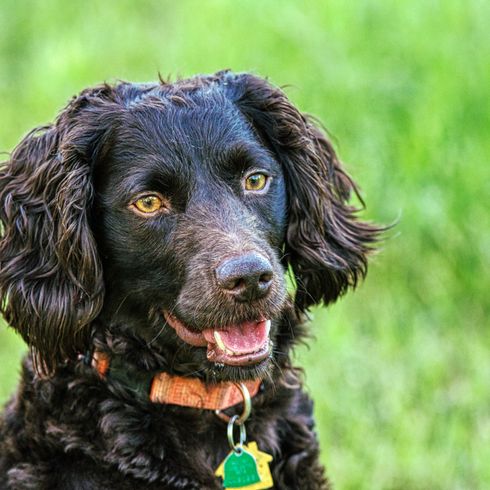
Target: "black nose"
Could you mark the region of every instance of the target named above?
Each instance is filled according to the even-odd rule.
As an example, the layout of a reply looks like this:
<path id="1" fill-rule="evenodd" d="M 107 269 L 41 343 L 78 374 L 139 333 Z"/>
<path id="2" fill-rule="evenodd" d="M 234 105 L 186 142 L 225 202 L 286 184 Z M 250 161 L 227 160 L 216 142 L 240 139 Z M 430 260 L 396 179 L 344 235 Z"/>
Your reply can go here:
<path id="1" fill-rule="evenodd" d="M 272 284 L 273 272 L 271 263 L 264 257 L 257 253 L 248 253 L 246 254 L 234 257 L 224 260 L 216 269 L 216 276 L 218 284 L 222 289 L 239 301 L 249 301 L 260 298 L 266 295 L 270 289 Z"/>

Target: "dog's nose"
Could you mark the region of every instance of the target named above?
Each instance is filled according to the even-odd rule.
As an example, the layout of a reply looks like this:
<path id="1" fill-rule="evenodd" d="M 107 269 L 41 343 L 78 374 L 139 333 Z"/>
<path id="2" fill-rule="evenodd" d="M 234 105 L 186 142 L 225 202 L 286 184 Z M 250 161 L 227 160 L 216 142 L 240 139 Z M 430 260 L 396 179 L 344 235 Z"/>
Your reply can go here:
<path id="1" fill-rule="evenodd" d="M 269 292 L 272 284 L 273 272 L 271 263 L 264 257 L 257 253 L 248 253 L 246 254 L 234 257 L 224 260 L 215 270 L 218 286 L 229 294 L 234 296 L 236 300 L 244 302 L 249 301 L 263 297 Z"/>

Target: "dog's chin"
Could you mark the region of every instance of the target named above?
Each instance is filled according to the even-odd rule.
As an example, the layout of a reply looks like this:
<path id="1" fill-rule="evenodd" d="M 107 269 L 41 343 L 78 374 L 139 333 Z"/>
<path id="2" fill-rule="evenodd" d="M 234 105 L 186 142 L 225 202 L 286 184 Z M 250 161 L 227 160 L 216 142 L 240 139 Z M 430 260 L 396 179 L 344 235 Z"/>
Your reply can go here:
<path id="1" fill-rule="evenodd" d="M 269 357 L 256 364 L 245 366 L 233 366 L 217 363 L 205 363 L 202 373 L 207 381 L 212 382 L 228 381 L 237 382 L 269 378 L 272 364 L 271 354 Z"/>
<path id="2" fill-rule="evenodd" d="M 167 311 L 163 311 L 165 321 L 175 332 L 179 339 L 197 354 L 203 357 L 203 367 L 202 371 L 206 371 L 207 376 L 217 380 L 229 380 L 238 381 L 261 378 L 265 376 L 270 366 L 272 353 L 271 320 L 266 318 L 261 318 L 251 321 L 247 321 L 221 326 L 207 326 L 198 330 L 185 324 L 182 320 Z"/>

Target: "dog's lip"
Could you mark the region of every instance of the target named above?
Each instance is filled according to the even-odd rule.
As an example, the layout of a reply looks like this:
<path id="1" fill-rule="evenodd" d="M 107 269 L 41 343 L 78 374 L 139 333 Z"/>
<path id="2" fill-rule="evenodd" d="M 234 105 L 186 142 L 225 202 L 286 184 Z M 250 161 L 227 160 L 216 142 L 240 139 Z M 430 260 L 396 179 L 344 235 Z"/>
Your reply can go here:
<path id="1" fill-rule="evenodd" d="M 164 310 L 163 314 L 168 325 L 172 327 L 183 341 L 190 345 L 198 347 L 207 347 L 207 359 L 212 362 L 238 366 L 255 364 L 270 356 L 271 344 L 269 334 L 272 321 L 263 318 L 256 321 L 247 321 L 237 324 L 228 325 L 224 327 L 213 327 L 198 331 L 192 329 L 188 327 L 174 315 Z"/>
<path id="2" fill-rule="evenodd" d="M 217 344 L 208 344 L 207 357 L 208 360 L 215 363 L 220 363 L 232 366 L 246 366 L 256 364 L 262 361 L 270 356 L 271 348 L 271 343 L 268 337 L 258 350 L 247 352 L 240 354 L 234 353 L 230 353 L 228 349 L 222 350 L 224 349 L 219 348 Z"/>
<path id="3" fill-rule="evenodd" d="M 164 310 L 164 316 L 167 323 L 170 326 L 174 329 L 179 337 L 185 342 L 193 346 L 200 347 L 204 347 L 208 345 L 208 342 L 205 338 L 202 332 L 192 330 L 188 327 L 175 316 Z"/>

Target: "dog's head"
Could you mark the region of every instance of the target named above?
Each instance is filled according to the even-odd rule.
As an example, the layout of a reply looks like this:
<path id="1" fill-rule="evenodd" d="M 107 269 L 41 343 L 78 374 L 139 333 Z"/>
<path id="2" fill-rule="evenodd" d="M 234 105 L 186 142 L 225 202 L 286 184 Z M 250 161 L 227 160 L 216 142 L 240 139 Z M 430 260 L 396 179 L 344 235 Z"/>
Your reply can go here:
<path id="1" fill-rule="evenodd" d="M 74 358 L 89 347 L 92 329 L 111 327 L 112 331 L 128 331 L 172 360 L 169 367 L 183 371 L 184 367 L 217 379 L 240 379 L 263 375 L 273 358 L 278 337 L 292 335 L 287 331 L 280 332 L 280 319 L 292 301 L 297 314 L 320 302 L 329 304 L 366 274 L 367 256 L 380 230 L 356 218 L 356 209 L 347 203 L 356 186 L 343 170 L 329 141 L 313 122 L 294 107 L 282 91 L 254 75 L 222 72 L 169 84 L 136 85 L 124 83 L 85 90 L 69 104 L 53 124 L 32 132 L 18 145 L 0 174 L 0 218 L 4 226 L 0 246 L 0 290 L 3 312 L 9 324 L 17 329 L 37 354 L 45 371 L 51 371 L 58 363 Z M 297 286 L 293 301 L 286 293 L 285 274 L 290 267 Z"/>

